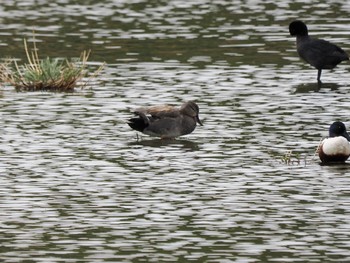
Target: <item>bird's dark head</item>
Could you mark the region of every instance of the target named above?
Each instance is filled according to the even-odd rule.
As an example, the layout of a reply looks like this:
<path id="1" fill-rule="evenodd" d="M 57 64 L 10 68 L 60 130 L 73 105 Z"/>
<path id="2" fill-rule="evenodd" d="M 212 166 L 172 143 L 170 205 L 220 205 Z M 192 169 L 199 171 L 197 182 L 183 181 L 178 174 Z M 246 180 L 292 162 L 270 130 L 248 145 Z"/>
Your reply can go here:
<path id="1" fill-rule="evenodd" d="M 296 21 L 291 22 L 289 26 L 289 31 L 291 36 L 306 36 L 308 35 L 308 31 L 307 27 L 304 22 L 303 22 L 299 20 L 294 20 Z"/>
<path id="2" fill-rule="evenodd" d="M 340 136 L 344 137 L 349 141 L 350 141 L 350 137 L 346 130 L 344 123 L 337 121 L 332 124 L 329 129 L 329 137 L 335 137 Z"/>
<path id="3" fill-rule="evenodd" d="M 199 108 L 197 104 L 193 101 L 189 101 L 187 102 L 186 102 L 181 106 L 180 111 L 184 114 L 188 116 L 193 117 L 196 121 L 196 122 L 202 126 L 204 126 L 199 118 Z"/>

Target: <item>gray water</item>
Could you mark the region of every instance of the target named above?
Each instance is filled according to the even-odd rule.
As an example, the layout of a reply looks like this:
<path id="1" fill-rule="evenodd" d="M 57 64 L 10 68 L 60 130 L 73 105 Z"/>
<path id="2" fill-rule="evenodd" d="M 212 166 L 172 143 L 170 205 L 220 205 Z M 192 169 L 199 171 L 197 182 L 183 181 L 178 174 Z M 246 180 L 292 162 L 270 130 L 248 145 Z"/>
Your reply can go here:
<path id="1" fill-rule="evenodd" d="M 94 68 L 106 61 L 106 66 L 100 77 L 101 83 L 73 93 L 28 92 L 17 93 L 12 86 L 4 85 L 0 88 L 0 256 L 1 262 L 278 262 L 350 262 L 350 186 L 349 165 L 323 166 L 314 154 L 321 138 L 326 136 L 329 125 L 337 119 L 350 126 L 348 94 L 350 89 L 349 63 L 343 63 L 334 70 L 323 72 L 321 89 L 316 84 L 317 72 L 298 58 L 295 49 L 295 39 L 289 36 L 288 25 L 293 19 L 302 18 L 309 26 L 311 35 L 328 39 L 350 52 L 350 1 L 233 1 L 217 0 L 213 1 L 177 0 L 170 1 L 120 0 L 90 1 L 76 0 L 44 1 L 4 1 L 0 5 L 0 58 L 12 57 L 25 62 L 23 38 L 32 41 L 34 30 L 40 57 L 78 57 L 83 50 L 91 49 L 90 66 Z M 137 135 L 126 123 L 132 108 L 162 104 L 178 105 L 192 99 L 197 101 L 204 124 L 189 135 L 170 141 Z"/>

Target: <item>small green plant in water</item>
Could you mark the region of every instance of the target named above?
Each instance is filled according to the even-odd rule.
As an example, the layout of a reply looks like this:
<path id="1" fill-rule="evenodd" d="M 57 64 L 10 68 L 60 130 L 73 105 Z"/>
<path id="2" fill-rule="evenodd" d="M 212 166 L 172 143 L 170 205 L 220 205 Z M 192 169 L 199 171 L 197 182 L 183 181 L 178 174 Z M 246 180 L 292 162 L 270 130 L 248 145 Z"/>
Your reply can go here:
<path id="1" fill-rule="evenodd" d="M 281 157 L 282 164 L 283 163 L 287 165 L 291 165 L 298 164 L 298 166 L 301 162 L 301 157 L 299 153 L 294 153 L 291 151 L 287 151 L 285 155 Z M 306 161 L 305 162 L 306 164 Z"/>
<path id="2" fill-rule="evenodd" d="M 41 90 L 48 91 L 73 91 L 75 87 L 79 86 L 83 88 L 87 85 L 90 80 L 98 75 L 104 66 L 102 65 L 88 77 L 87 62 L 90 52 L 83 51 L 78 60 L 71 62 L 67 60 L 55 59 L 48 58 L 40 60 L 38 56 L 36 45 L 34 41 L 34 51 L 30 53 L 28 50 L 27 42 L 24 40 L 25 51 L 27 56 L 28 63 L 19 66 L 15 60 L 10 60 L 0 65 L 0 81 L 14 86 L 19 91 L 37 91 Z M 87 78 L 87 80 L 82 80 Z"/>

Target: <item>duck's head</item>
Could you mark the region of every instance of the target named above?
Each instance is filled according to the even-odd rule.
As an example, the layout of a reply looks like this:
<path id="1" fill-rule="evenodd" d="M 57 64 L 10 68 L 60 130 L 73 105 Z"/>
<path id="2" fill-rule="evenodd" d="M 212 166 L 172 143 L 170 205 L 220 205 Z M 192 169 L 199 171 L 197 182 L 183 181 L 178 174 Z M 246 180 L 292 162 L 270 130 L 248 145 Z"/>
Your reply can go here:
<path id="1" fill-rule="evenodd" d="M 304 22 L 303 22 L 299 20 L 294 20 L 296 21 L 291 22 L 289 26 L 289 31 L 291 36 L 307 36 L 308 34 L 308 29 Z"/>
<path id="2" fill-rule="evenodd" d="M 189 101 L 187 102 L 186 102 L 181 106 L 180 111 L 181 112 L 186 115 L 192 117 L 196 120 L 196 122 L 202 126 L 204 126 L 199 118 L 199 108 L 197 104 L 193 101 Z"/>
<path id="3" fill-rule="evenodd" d="M 341 136 L 345 138 L 349 141 L 350 141 L 350 137 L 349 134 L 348 134 L 345 126 L 344 123 L 338 121 L 331 124 L 331 125 L 329 129 L 329 137 L 336 137 Z"/>

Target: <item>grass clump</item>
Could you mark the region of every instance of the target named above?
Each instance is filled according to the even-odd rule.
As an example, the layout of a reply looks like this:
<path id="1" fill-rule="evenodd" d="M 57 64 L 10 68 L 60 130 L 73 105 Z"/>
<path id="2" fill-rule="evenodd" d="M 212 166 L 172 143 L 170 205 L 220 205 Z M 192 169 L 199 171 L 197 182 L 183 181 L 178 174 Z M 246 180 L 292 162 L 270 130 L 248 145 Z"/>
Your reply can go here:
<path id="1" fill-rule="evenodd" d="M 301 158 L 300 159 L 300 154 L 296 153 L 294 153 L 290 150 L 286 152 L 284 156 L 281 157 L 282 164 L 283 163 L 287 165 L 291 165 L 298 164 L 299 166 L 300 162 Z"/>
<path id="2" fill-rule="evenodd" d="M 17 91 L 58 91 L 69 92 L 73 91 L 75 87 L 79 87 L 83 88 L 88 84 L 90 80 L 98 75 L 104 66 L 101 66 L 94 72 L 88 76 L 87 63 L 90 53 L 85 51 L 81 54 L 80 58 L 74 61 L 71 61 L 59 59 L 53 59 L 48 57 L 45 59 L 39 59 L 39 58 L 36 46 L 34 41 L 34 51 L 29 52 L 26 40 L 23 41 L 28 62 L 19 66 L 16 60 L 9 60 L 2 64 L 0 64 L 0 81 L 14 86 Z"/>

